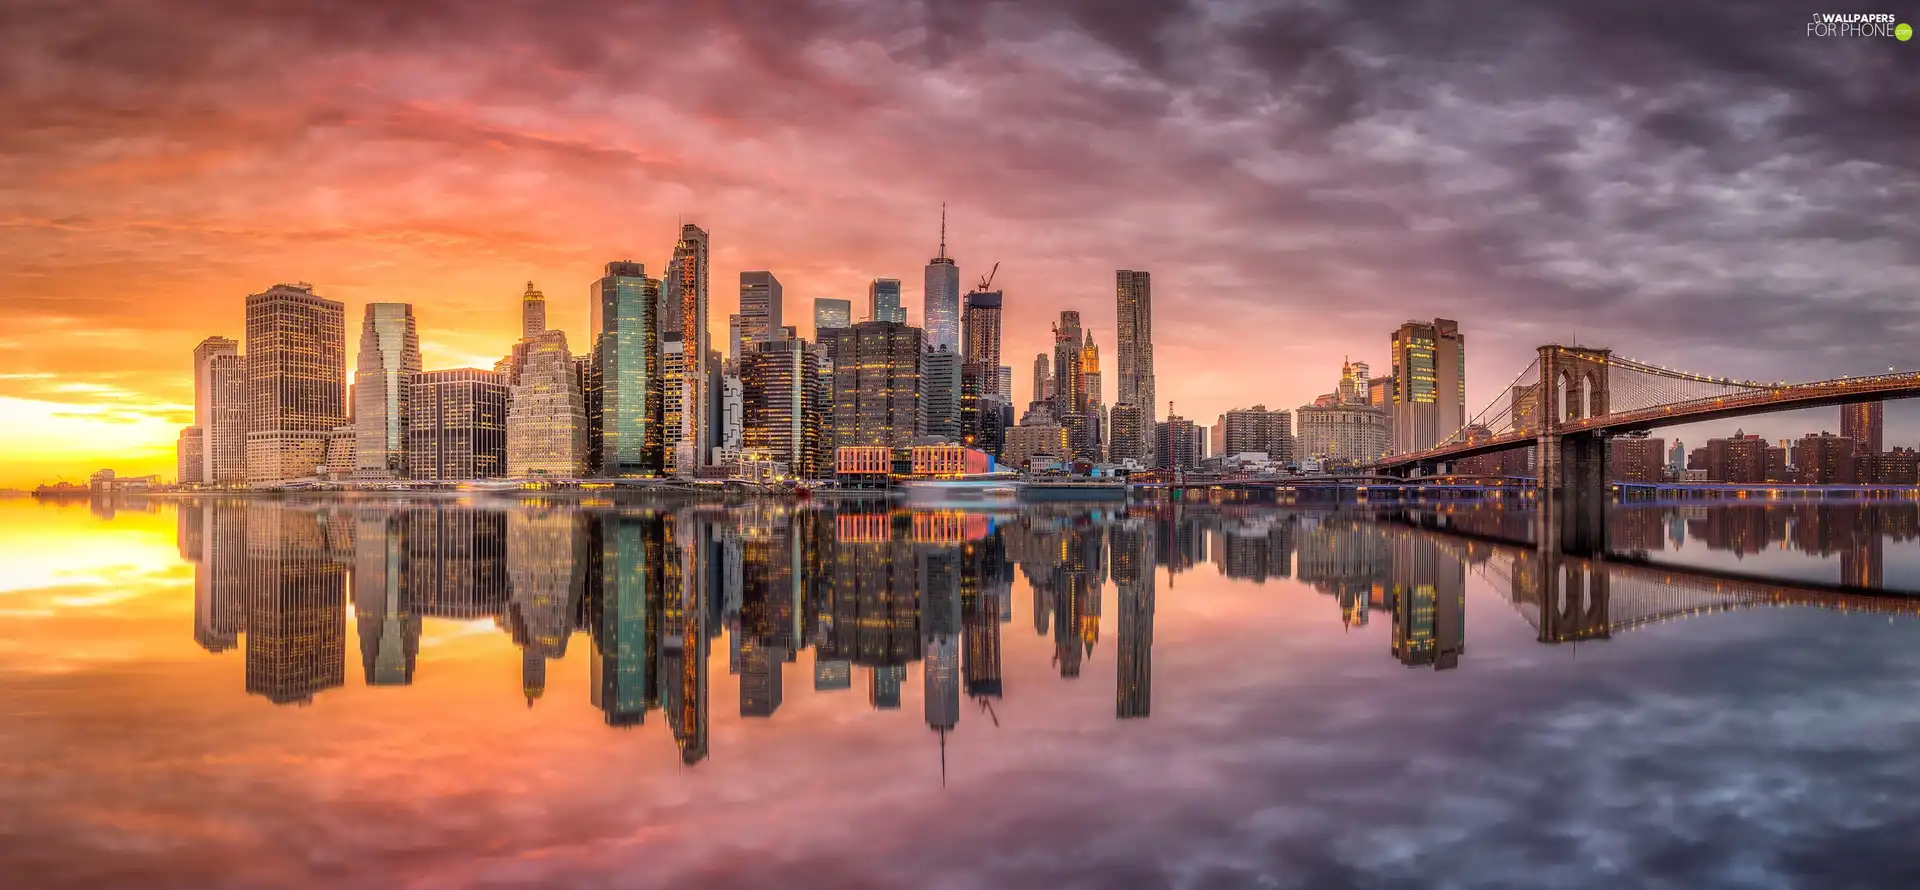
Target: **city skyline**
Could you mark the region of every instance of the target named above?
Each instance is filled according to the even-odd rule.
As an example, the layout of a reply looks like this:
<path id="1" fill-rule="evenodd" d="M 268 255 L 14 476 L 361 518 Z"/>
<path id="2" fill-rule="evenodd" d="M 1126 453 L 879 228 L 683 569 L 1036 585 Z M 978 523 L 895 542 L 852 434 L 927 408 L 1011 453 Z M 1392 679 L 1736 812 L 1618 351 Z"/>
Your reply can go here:
<path id="1" fill-rule="evenodd" d="M 1528 16 L 1333 5 L 1310 15 L 1203 22 L 1208 4 L 1171 9 L 1142 1 L 1098 16 L 1052 3 L 960 8 L 935 39 L 914 7 L 817 18 L 792 10 L 726 20 L 701 9 L 574 10 L 537 18 L 490 4 L 449 30 L 422 11 L 378 19 L 346 9 L 342 27 L 213 4 L 186 18 L 135 8 L 108 23 L 52 6 L 22 18 L 2 39 L 35 79 L 21 94 L 10 143 L 10 235 L 0 259 L 11 361 L 0 381 L 9 486 L 99 466 L 173 472 L 173 443 L 193 398 L 177 357 L 209 334 L 241 330 L 234 298 L 280 281 L 310 280 L 355 317 L 370 302 L 413 304 L 427 368 L 484 367 L 519 324 L 513 296 L 529 278 L 544 288 L 551 324 L 584 343 L 582 291 L 607 256 L 665 266 L 660 246 L 684 218 L 717 232 L 710 279 L 730 284 L 741 270 L 774 269 L 796 299 L 859 299 L 873 277 L 899 277 L 911 312 L 943 200 L 963 289 L 999 262 L 1008 356 L 1046 349 L 1046 320 L 1071 307 L 1109 350 L 1115 325 L 1103 284 L 1117 267 L 1153 269 L 1161 315 L 1155 321 L 1158 397 L 1201 419 L 1250 404 L 1305 405 L 1343 355 L 1387 367 L 1380 332 L 1412 318 L 1454 317 L 1475 337 L 1467 378 L 1491 383 L 1541 341 L 1577 338 L 1663 364 L 1756 379 L 1818 379 L 1894 366 L 1920 268 L 1901 233 L 1912 206 L 1893 197 L 1920 177 L 1910 150 L 1913 96 L 1897 90 L 1912 50 L 1889 42 L 1807 40 L 1785 3 L 1750 14 L 1698 5 L 1699 34 L 1673 35 L 1653 15 L 1598 22 L 1584 9 L 1530 10 Z M 691 90 L 702 74 L 605 66 L 632 34 L 714 34 L 730 89 Z M 1306 95 L 1298 120 L 1265 118 L 1252 96 Z M 61 53 L 134 33 L 149 35 L 146 53 Z M 1886 418 L 1888 442 L 1913 441 L 1916 410 L 1894 405 Z M 1459 70 L 1454 52 L 1485 52 L 1500 76 Z M 304 75 L 280 73 L 265 47 L 303 53 Z M 734 306 L 725 286 L 707 309 L 712 337 Z M 1794 435 L 1832 423 L 1783 417 L 1765 435 Z M 97 335 L 117 343 L 108 362 L 75 345 Z M 972 88 L 972 103 L 934 102 L 953 82 Z M 1405 58 L 1391 70 L 1356 63 L 1371 52 Z M 1856 178 L 1809 175 L 1851 164 L 1874 174 Z M 830 65 L 814 46 L 850 53 L 860 64 Z M 113 278 L 131 264 L 142 270 L 137 293 Z M 1722 46 L 1765 47 L 1750 65 Z M 1766 202 L 1797 192 L 1809 199 L 1782 209 Z M 1436 27 L 1457 40 L 1413 41 Z M 1410 140 L 1445 149 L 1405 155 Z M 1472 389 L 1469 413 L 1493 396 Z M 750 119 L 763 139 L 737 138 Z M 1270 342 L 1231 333 L 1276 331 Z"/>

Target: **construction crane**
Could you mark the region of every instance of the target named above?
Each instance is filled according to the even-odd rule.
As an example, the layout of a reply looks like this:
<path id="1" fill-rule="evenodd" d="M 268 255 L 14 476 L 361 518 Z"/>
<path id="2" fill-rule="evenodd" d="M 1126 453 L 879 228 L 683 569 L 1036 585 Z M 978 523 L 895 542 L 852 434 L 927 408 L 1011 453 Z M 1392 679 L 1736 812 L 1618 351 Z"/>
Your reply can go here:
<path id="1" fill-rule="evenodd" d="M 977 289 L 980 292 L 986 292 L 990 290 L 991 281 L 997 272 L 998 264 L 997 261 L 993 266 L 988 274 L 982 278 Z"/>

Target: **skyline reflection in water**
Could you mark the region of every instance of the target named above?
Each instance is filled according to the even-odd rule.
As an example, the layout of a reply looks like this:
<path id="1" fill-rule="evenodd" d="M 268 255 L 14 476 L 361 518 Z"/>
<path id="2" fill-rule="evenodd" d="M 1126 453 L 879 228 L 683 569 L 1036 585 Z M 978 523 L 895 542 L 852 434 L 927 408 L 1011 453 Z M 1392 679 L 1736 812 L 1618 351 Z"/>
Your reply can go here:
<path id="1" fill-rule="evenodd" d="M 1367 514 L 1203 505 L 1038 508 L 997 513 L 753 504 L 719 508 L 314 504 L 235 500 L 79 512 L 16 504 L 4 508 L 10 530 L 56 517 L 45 563 L 116 559 L 115 528 L 168 529 L 181 561 L 148 569 L 48 570 L 0 602 L 21 617 L 0 641 L 0 701 L 12 701 L 7 747 L 13 767 L 0 858 L 46 875 L 45 886 L 150 885 L 154 864 L 197 852 L 180 886 L 287 886 L 374 882 L 406 864 L 421 885 L 454 886 L 511 872 L 564 883 L 671 883 L 700 875 L 751 886 L 775 872 L 680 845 L 681 864 L 638 879 L 618 850 L 704 825 L 748 804 L 827 851 L 856 844 L 776 801 L 808 800 L 871 832 L 896 862 L 835 862 L 845 886 L 897 884 L 901 862 L 920 862 L 946 886 L 1100 886 L 1143 868 L 1231 887 L 1289 867 L 1339 883 L 1423 880 L 1398 870 L 1448 847 L 1431 832 L 1468 805 L 1534 820 L 1522 769 L 1452 787 L 1419 765 L 1440 758 L 1478 776 L 1496 748 L 1520 762 L 1547 753 L 1569 718 L 1609 738 L 1635 719 L 1723 696 L 1730 653 L 1774 637 L 1796 641 L 1740 704 L 1773 702 L 1771 747 L 1745 752 L 1770 777 L 1808 740 L 1776 724 L 1793 710 L 1844 728 L 1873 772 L 1859 786 L 1811 772 L 1835 806 L 1781 840 L 1865 850 L 1848 819 L 1914 825 L 1914 807 L 1852 799 L 1874 782 L 1913 781 L 1912 759 L 1880 747 L 1916 725 L 1905 712 L 1866 714 L 1855 705 L 1874 683 L 1915 690 L 1913 601 L 1872 594 L 1913 575 L 1916 521 L 1911 506 L 1787 505 L 1619 510 L 1608 516 L 1608 556 L 1566 558 L 1531 547 L 1529 514 L 1462 507 Z M 229 872 L 213 851 L 257 848 L 259 831 L 232 822 L 225 786 L 241 776 L 312 811 L 294 815 L 250 799 L 247 824 L 331 826 L 330 817 L 389 822 L 308 783 L 402 796 L 396 759 L 429 788 L 399 807 L 421 823 L 386 842 L 322 827 L 335 852 Z M 483 836 L 535 788 L 572 789 L 560 823 L 522 841 L 487 840 L 489 867 L 451 864 L 447 836 Z M 1024 868 L 906 851 L 980 805 L 1006 824 L 964 832 L 1025 851 Z M 1307 840 L 1319 831 L 1276 816 L 1304 803 L 1400 832 L 1409 853 Z M 1169 814 L 1043 822 L 1067 788 L 1122 815 L 1151 798 Z M 1420 819 L 1372 811 L 1394 776 L 1426 775 Z M 1683 797 L 1750 780 L 1698 764 L 1660 780 Z M 1741 851 L 1701 838 L 1693 851 L 1708 882 Z M 1834 874 L 1837 852 L 1778 860 L 1788 872 Z M 1751 729 L 1728 725 L 1684 745 L 1752 746 Z M 115 650 L 179 645 L 196 651 L 99 666 Z M 145 601 L 172 643 L 128 629 Z M 1653 739 L 1644 727 L 1612 744 L 1639 761 Z M 1560 813 L 1558 831 L 1629 832 Z M 962 808 L 946 814 L 906 801 L 931 792 Z M 447 794 L 478 808 L 466 817 L 432 807 Z M 775 857 L 789 867 L 825 855 L 812 846 Z M 73 663 L 23 657 L 63 643 Z M 1852 677 L 1845 688 L 1818 683 L 1823 672 Z"/>

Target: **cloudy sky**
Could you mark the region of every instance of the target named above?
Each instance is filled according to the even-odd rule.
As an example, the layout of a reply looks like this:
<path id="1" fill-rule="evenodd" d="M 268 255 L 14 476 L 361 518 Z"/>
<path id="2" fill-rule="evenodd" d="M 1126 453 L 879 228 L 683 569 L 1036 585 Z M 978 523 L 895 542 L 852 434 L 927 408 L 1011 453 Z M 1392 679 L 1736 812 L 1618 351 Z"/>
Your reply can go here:
<path id="1" fill-rule="evenodd" d="M 1112 364 L 1114 268 L 1152 270 L 1160 396 L 1202 421 L 1239 405 L 1295 406 L 1330 388 L 1345 355 L 1386 369 L 1388 332 L 1407 317 L 1455 317 L 1468 335 L 1471 407 L 1490 400 L 1542 341 L 1575 337 L 1650 362 L 1720 375 L 1799 380 L 1920 365 L 1908 349 L 1920 287 L 1920 42 L 1807 37 L 1813 3 L 1273 3 L 1194 0 L 716 0 L 702 3 L 338 2 L 308 9 L 248 0 L 199 2 L 10 0 L 0 13 L 0 416 L 7 485 L 111 465 L 171 473 L 172 442 L 190 401 L 189 350 L 204 335 L 241 335 L 243 296 L 279 281 L 307 280 L 357 315 L 369 300 L 414 303 L 429 366 L 486 365 L 506 350 L 526 280 L 545 289 L 556 325 L 583 334 L 588 281 L 612 258 L 662 267 L 682 219 L 714 233 L 712 330 L 723 336 L 739 270 L 774 269 L 801 320 L 816 297 L 860 298 L 871 277 L 902 277 L 917 321 L 921 269 L 936 247 L 940 202 L 950 207 L 950 248 L 969 284 L 997 261 L 1018 392 L 1060 309 L 1079 309 Z M 1920 436 L 1920 413 L 1889 412 L 1891 441 Z M 1836 424 L 1818 415 L 1761 425 L 1772 436 Z"/>

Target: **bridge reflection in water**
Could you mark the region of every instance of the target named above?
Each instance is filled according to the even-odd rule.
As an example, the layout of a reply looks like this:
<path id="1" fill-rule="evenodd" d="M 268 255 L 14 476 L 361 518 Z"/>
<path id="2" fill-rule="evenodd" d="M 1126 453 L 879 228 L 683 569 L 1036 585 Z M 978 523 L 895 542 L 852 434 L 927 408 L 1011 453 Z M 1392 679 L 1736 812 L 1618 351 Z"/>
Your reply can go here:
<path id="1" fill-rule="evenodd" d="M 1479 569 L 1549 643 L 1599 639 L 1676 618 L 1765 606 L 1792 606 L 1920 618 L 1920 594 L 1884 589 L 1885 541 L 1916 538 L 1916 506 L 1819 505 L 1646 509 L 1618 508 L 1598 516 L 1557 511 L 1550 499 L 1541 509 L 1526 511 L 1489 507 L 1381 512 L 1379 521 L 1433 535 L 1440 546 Z M 1839 557 L 1840 579 L 1834 583 L 1770 578 L 1741 571 L 1678 565 L 1651 555 L 1664 549 L 1670 533 L 1675 544 L 1690 534 L 1710 547 L 1751 555 L 1777 542 L 1814 555 Z"/>

